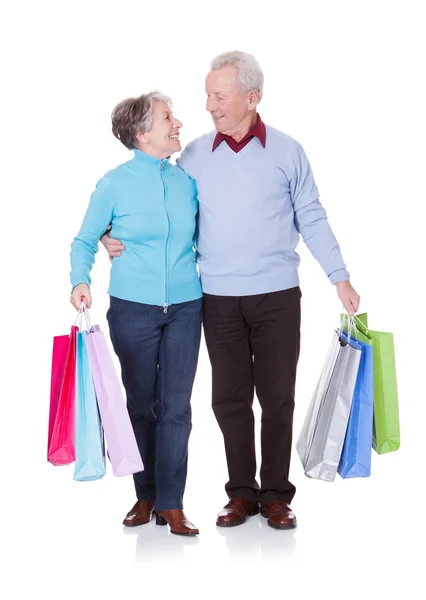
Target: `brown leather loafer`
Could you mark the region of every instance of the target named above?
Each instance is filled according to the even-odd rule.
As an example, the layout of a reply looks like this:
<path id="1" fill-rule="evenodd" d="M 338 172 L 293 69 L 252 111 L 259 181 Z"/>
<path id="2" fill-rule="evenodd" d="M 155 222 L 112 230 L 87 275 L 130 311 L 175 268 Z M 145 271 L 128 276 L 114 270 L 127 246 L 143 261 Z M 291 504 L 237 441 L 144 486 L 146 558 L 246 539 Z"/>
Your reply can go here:
<path id="1" fill-rule="evenodd" d="M 179 535 L 198 535 L 199 531 L 188 519 L 185 515 L 182 509 L 171 509 L 167 510 L 156 510 L 156 524 L 162 526 L 169 525 L 171 533 Z"/>
<path id="2" fill-rule="evenodd" d="M 222 527 L 231 527 L 243 524 L 246 520 L 247 516 L 252 516 L 259 513 L 259 505 L 256 503 L 251 503 L 244 498 L 236 497 L 232 497 L 227 505 L 222 510 L 217 517 L 216 525 Z"/>
<path id="3" fill-rule="evenodd" d="M 262 505 L 260 511 L 262 516 L 268 519 L 267 523 L 271 527 L 277 529 L 291 529 L 297 527 L 297 522 L 296 517 L 287 503 L 279 499 L 270 502 L 265 505 Z"/>
<path id="4" fill-rule="evenodd" d="M 136 526 L 145 524 L 150 521 L 154 511 L 154 501 L 138 500 L 132 509 L 127 513 L 126 517 L 123 522 L 123 525 L 128 526 Z"/>

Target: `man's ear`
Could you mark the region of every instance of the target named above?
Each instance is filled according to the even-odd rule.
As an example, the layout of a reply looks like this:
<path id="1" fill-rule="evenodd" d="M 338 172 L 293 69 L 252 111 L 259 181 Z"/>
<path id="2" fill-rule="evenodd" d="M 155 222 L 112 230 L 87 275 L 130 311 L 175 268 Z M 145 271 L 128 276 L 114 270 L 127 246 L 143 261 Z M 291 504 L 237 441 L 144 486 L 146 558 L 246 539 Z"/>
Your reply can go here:
<path id="1" fill-rule="evenodd" d="M 249 110 L 255 110 L 257 105 L 259 102 L 259 94 L 257 90 L 253 90 L 248 93 L 249 104 Z"/>

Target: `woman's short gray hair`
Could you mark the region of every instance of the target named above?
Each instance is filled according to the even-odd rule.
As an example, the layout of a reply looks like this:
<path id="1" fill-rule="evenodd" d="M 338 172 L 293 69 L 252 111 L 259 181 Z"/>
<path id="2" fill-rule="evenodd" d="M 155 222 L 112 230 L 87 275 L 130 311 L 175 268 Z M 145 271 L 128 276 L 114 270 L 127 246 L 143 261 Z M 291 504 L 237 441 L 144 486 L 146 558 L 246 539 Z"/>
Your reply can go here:
<path id="1" fill-rule="evenodd" d="M 153 109 L 154 101 L 159 101 L 164 102 L 170 109 L 172 106 L 172 102 L 170 98 L 156 91 L 133 98 L 129 98 L 119 103 L 114 109 L 111 116 L 112 122 L 112 131 L 115 137 L 121 141 L 128 149 L 138 148 L 138 141 L 136 136 L 151 131 L 153 120 Z"/>
<path id="2" fill-rule="evenodd" d="M 252 90 L 258 91 L 260 101 L 263 95 L 264 76 L 261 68 L 255 57 L 247 53 L 239 51 L 232 51 L 223 53 L 213 59 L 211 63 L 211 69 L 216 70 L 228 65 L 233 65 L 237 68 L 238 76 L 238 85 L 241 93 L 246 94 Z"/>

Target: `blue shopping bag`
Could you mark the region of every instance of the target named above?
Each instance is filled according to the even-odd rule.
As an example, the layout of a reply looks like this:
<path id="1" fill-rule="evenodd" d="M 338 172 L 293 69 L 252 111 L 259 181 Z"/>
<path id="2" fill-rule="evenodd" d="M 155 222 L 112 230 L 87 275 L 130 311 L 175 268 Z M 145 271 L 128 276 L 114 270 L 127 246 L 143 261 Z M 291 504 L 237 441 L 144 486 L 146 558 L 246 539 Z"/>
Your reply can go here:
<path id="1" fill-rule="evenodd" d="M 371 472 L 371 456 L 373 429 L 374 387 L 373 347 L 357 340 L 351 336 L 350 341 L 351 345 L 356 345 L 360 347 L 362 352 L 346 434 L 343 448 L 338 468 L 338 472 L 342 478 L 369 477 Z M 342 337 L 348 341 L 348 335 L 342 331 Z"/>
<path id="2" fill-rule="evenodd" d="M 75 422 L 75 453 L 76 457 L 74 475 L 74 481 L 88 481 L 100 479 L 105 475 L 105 450 L 103 436 L 95 390 L 91 372 L 88 354 L 84 338 L 88 333 L 85 331 L 76 333 L 76 392 L 75 405 L 76 409 Z"/>

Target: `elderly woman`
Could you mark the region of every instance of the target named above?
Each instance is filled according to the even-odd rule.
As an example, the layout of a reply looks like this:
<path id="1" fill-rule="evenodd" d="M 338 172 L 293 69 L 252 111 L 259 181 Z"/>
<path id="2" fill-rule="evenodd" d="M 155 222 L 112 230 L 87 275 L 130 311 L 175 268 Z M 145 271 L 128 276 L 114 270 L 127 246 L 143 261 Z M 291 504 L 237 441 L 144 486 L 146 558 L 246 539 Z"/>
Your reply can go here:
<path id="1" fill-rule="evenodd" d="M 107 315 L 112 343 L 120 362 L 128 409 L 145 470 L 134 475 L 137 501 L 122 523 L 127 526 L 141 525 L 149 522 L 155 510 L 157 525 L 169 525 L 172 534 L 195 535 L 200 532 L 188 521 L 183 511 L 183 497 L 187 473 L 188 441 L 191 429 L 191 413 L 190 400 L 199 352 L 202 316 L 202 292 L 195 261 L 194 240 L 198 207 L 196 184 L 185 172 L 169 163 L 169 156 L 180 150 L 179 131 L 183 124 L 173 116 L 170 99 L 155 92 L 122 101 L 112 112 L 112 132 L 135 155 L 132 159 L 110 171 L 98 182 L 79 233 L 72 243 L 71 258 L 72 303 L 78 310 L 82 302 L 91 307 L 90 274 L 101 236 L 111 223 L 111 235 L 122 240 L 127 250 L 119 260 L 113 260 L 109 287 L 110 305 Z"/>

